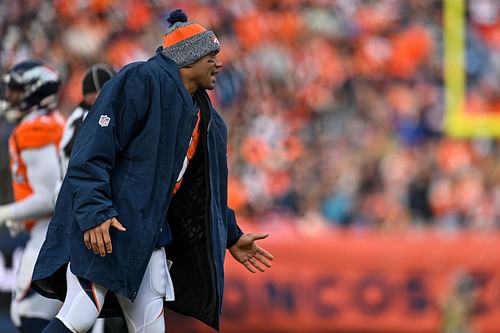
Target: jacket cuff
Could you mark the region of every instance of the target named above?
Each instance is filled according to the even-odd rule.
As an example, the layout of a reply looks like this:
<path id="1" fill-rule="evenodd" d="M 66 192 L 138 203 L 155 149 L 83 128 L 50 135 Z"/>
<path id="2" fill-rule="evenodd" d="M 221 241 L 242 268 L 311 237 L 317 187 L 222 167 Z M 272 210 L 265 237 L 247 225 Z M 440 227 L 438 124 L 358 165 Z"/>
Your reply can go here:
<path id="1" fill-rule="evenodd" d="M 227 208 L 227 222 L 228 228 L 227 239 L 226 248 L 229 248 L 235 244 L 244 233 L 243 232 L 238 225 L 236 221 L 235 215 L 233 210 L 229 208 Z"/>
<path id="2" fill-rule="evenodd" d="M 85 217 L 79 219 L 78 224 L 83 232 L 89 229 L 93 228 L 114 217 L 118 217 L 118 214 L 114 209 L 110 207 L 110 208 L 96 214 Z"/>

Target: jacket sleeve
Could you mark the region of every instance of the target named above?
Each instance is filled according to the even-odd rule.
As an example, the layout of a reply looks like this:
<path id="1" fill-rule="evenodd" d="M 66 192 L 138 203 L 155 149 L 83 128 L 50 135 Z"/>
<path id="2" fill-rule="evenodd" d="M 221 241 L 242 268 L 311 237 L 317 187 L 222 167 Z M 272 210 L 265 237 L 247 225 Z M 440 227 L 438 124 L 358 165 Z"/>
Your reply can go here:
<path id="1" fill-rule="evenodd" d="M 241 230 L 236 221 L 235 213 L 232 209 L 228 207 L 227 210 L 228 232 L 226 248 L 229 248 L 234 245 L 243 234 L 242 230 Z"/>
<path id="2" fill-rule="evenodd" d="M 148 110 L 148 97 L 150 93 L 150 77 L 141 73 L 137 66 L 129 69 L 124 69 L 104 85 L 98 98 L 81 127 L 73 149 L 68 168 L 67 179 L 72 189 L 73 197 L 73 208 L 74 216 L 79 226 L 82 231 L 95 227 L 112 217 L 119 216 L 113 205 L 111 191 L 111 176 L 117 157 L 133 138 Z"/>

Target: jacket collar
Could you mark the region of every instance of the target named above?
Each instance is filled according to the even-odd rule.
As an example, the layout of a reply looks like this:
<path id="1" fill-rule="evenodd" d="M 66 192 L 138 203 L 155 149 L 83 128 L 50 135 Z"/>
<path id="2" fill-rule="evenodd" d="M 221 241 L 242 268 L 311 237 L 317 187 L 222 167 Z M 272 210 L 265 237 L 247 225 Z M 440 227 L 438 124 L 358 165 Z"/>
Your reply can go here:
<path id="1" fill-rule="evenodd" d="M 163 47 L 161 46 L 156 49 L 156 55 L 150 58 L 148 61 L 154 61 L 158 66 L 164 70 L 171 76 L 183 98 L 185 105 L 193 105 L 192 98 L 188 91 L 183 84 L 180 75 L 178 68 L 175 62 L 171 59 L 165 56 L 162 51 Z"/>

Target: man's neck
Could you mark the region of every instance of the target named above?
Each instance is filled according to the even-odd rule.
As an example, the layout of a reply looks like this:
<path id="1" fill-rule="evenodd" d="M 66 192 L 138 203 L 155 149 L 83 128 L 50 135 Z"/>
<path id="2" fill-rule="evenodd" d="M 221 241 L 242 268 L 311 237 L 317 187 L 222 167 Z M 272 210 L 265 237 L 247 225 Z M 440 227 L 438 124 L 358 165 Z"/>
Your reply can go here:
<path id="1" fill-rule="evenodd" d="M 182 78 L 182 81 L 184 86 L 188 91 L 191 96 L 193 96 L 197 89 L 197 86 L 193 81 Z"/>
<path id="2" fill-rule="evenodd" d="M 192 97 L 198 88 L 198 85 L 192 77 L 192 71 L 191 66 L 185 66 L 187 67 L 183 67 L 179 68 L 179 72 L 180 74 L 181 80 L 184 86 Z"/>

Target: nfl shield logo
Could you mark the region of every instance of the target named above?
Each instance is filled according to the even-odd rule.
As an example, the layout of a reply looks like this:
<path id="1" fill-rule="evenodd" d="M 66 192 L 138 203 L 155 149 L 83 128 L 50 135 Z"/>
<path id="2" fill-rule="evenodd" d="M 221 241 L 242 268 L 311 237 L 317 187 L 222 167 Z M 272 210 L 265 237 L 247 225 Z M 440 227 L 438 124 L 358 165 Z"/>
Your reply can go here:
<path id="1" fill-rule="evenodd" d="M 110 117 L 109 117 L 106 115 L 101 115 L 99 121 L 100 122 L 98 122 L 101 127 L 106 127 L 108 126 L 110 121 Z"/>

